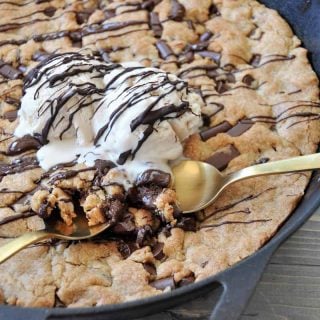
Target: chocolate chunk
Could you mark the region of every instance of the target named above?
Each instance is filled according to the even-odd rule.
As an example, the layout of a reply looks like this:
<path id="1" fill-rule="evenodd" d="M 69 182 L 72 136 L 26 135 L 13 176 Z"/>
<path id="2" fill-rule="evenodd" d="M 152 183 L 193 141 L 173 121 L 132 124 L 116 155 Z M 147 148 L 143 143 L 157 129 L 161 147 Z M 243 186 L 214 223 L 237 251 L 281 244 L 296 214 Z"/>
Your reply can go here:
<path id="1" fill-rule="evenodd" d="M 264 157 L 259 159 L 254 163 L 257 164 L 261 164 L 269 162 L 270 158 L 266 157 Z"/>
<path id="2" fill-rule="evenodd" d="M 114 9 L 108 9 L 104 11 L 105 18 L 108 19 L 109 19 L 115 16 L 116 14 Z"/>
<path id="3" fill-rule="evenodd" d="M 46 2 L 50 2 L 52 0 L 35 0 L 36 5 L 37 4 L 41 4 Z"/>
<path id="4" fill-rule="evenodd" d="M 196 53 L 198 54 L 202 57 L 207 57 L 209 58 L 218 64 L 219 63 L 221 58 L 221 54 L 213 51 L 200 51 Z"/>
<path id="5" fill-rule="evenodd" d="M 145 226 L 139 229 L 137 235 L 136 239 L 136 243 L 141 247 L 143 246 L 144 242 L 148 237 L 148 236 L 152 235 L 152 228 L 148 225 Z"/>
<path id="6" fill-rule="evenodd" d="M 33 54 L 32 59 L 36 61 L 43 61 L 49 57 L 49 54 L 48 53 L 44 51 L 39 51 L 39 50 L 37 51 Z"/>
<path id="7" fill-rule="evenodd" d="M 251 75 L 248 74 L 244 76 L 242 80 L 243 83 L 249 86 L 251 86 L 252 82 L 256 81 L 255 80 Z"/>
<path id="8" fill-rule="evenodd" d="M 139 175 L 135 182 L 137 186 L 148 185 L 149 185 L 153 184 L 164 188 L 169 186 L 171 179 L 171 175 L 168 173 L 159 170 L 150 169 L 143 172 L 143 173 Z"/>
<path id="9" fill-rule="evenodd" d="M 235 137 L 239 136 L 251 128 L 254 123 L 253 122 L 249 120 L 250 121 L 246 120 L 248 121 L 240 121 L 232 128 L 227 132 L 227 134 L 233 137 Z"/>
<path id="10" fill-rule="evenodd" d="M 260 65 L 261 59 L 261 55 L 259 54 L 254 54 L 251 59 L 249 63 L 250 64 L 255 67 L 258 67 Z"/>
<path id="11" fill-rule="evenodd" d="M 229 83 L 234 83 L 236 82 L 236 78 L 235 77 L 232 73 L 229 73 L 225 75 L 226 77 L 226 81 Z"/>
<path id="12" fill-rule="evenodd" d="M 180 55 L 179 58 L 179 63 L 183 64 L 184 63 L 189 63 L 193 61 L 194 59 L 194 53 L 191 51 L 189 51 L 184 54 L 185 55 Z"/>
<path id="13" fill-rule="evenodd" d="M 109 199 L 109 201 L 105 204 L 106 214 L 106 215 L 108 219 L 111 224 L 115 224 L 120 221 L 124 214 L 125 210 L 126 209 L 124 204 L 118 199 Z"/>
<path id="14" fill-rule="evenodd" d="M 124 259 L 128 258 L 131 254 L 139 248 L 136 243 L 131 242 L 129 243 L 123 242 L 125 241 L 120 240 L 117 244 L 117 247 L 119 251 L 123 257 Z"/>
<path id="15" fill-rule="evenodd" d="M 200 136 L 203 141 L 206 141 L 211 138 L 215 136 L 219 133 L 226 132 L 232 128 L 232 125 L 227 121 L 223 121 L 223 122 L 215 126 L 200 132 Z"/>
<path id="16" fill-rule="evenodd" d="M 57 9 L 58 8 L 56 8 L 52 6 L 50 6 L 43 10 L 43 13 L 49 17 L 53 17 Z"/>
<path id="17" fill-rule="evenodd" d="M 215 79 L 215 77 L 219 76 L 219 74 L 218 67 L 214 67 L 216 68 L 212 68 L 211 70 L 207 70 L 207 76 L 213 79 Z"/>
<path id="18" fill-rule="evenodd" d="M 80 12 L 77 12 L 76 15 L 76 20 L 79 25 L 80 25 L 87 22 L 89 18 L 93 12 L 95 10 L 91 9 L 85 9 Z"/>
<path id="19" fill-rule="evenodd" d="M 189 216 L 185 216 L 187 217 L 182 217 L 182 219 L 177 222 L 176 227 L 183 229 L 185 231 L 190 231 L 194 232 L 197 231 L 197 226 L 195 217 Z"/>
<path id="20" fill-rule="evenodd" d="M 169 19 L 177 21 L 182 21 L 184 17 L 185 13 L 185 9 L 183 5 L 178 2 L 180 1 L 176 0 L 171 0 L 171 10 L 168 17 L 169 17 Z"/>
<path id="21" fill-rule="evenodd" d="M 143 266 L 144 268 L 150 275 L 155 276 L 157 275 L 156 269 L 154 265 L 150 263 L 143 263 Z"/>
<path id="22" fill-rule="evenodd" d="M 46 219 L 51 215 L 51 210 L 48 209 L 53 209 L 49 206 L 51 205 L 46 201 L 44 202 L 40 205 L 40 206 L 38 214 L 41 218 Z"/>
<path id="23" fill-rule="evenodd" d="M 75 43 L 83 41 L 82 40 L 82 33 L 79 31 L 72 31 L 74 32 L 70 32 L 69 35 L 69 36 L 72 41 L 73 42 Z"/>
<path id="24" fill-rule="evenodd" d="M 214 34 L 210 31 L 207 31 L 200 36 L 200 41 L 203 42 L 208 41 L 213 35 Z"/>
<path id="25" fill-rule="evenodd" d="M 201 51 L 206 50 L 209 44 L 209 42 L 205 41 L 204 42 L 200 42 L 193 44 L 189 46 L 189 49 L 195 51 Z"/>
<path id="26" fill-rule="evenodd" d="M 165 253 L 164 255 L 163 250 L 164 244 L 160 242 L 157 242 L 155 246 L 153 247 L 152 252 L 154 256 L 154 258 L 158 260 L 162 260 L 165 256 Z"/>
<path id="27" fill-rule="evenodd" d="M 151 286 L 157 289 L 158 290 L 164 290 L 169 287 L 172 290 L 176 288 L 175 282 L 173 277 L 167 277 L 169 278 L 165 278 L 154 281 L 148 284 Z"/>
<path id="28" fill-rule="evenodd" d="M 152 29 L 155 36 L 156 37 L 160 38 L 162 34 L 162 26 L 159 19 L 158 13 L 154 12 L 151 12 L 149 15 L 149 21 L 151 29 Z"/>
<path id="29" fill-rule="evenodd" d="M 18 155 L 26 151 L 33 150 L 37 150 L 41 148 L 42 144 L 37 139 L 30 135 L 26 135 L 23 137 L 18 139 L 10 144 L 8 150 L 7 154 L 10 156 Z"/>
<path id="30" fill-rule="evenodd" d="M 152 11 L 156 5 L 162 1 L 163 0 L 146 0 L 148 1 L 143 1 L 141 4 L 141 9 L 148 10 L 148 11 Z"/>
<path id="31" fill-rule="evenodd" d="M 128 192 L 128 198 L 129 202 L 135 206 L 141 206 L 147 209 L 152 210 L 156 209 L 155 202 L 160 193 L 162 192 L 163 188 L 154 185 L 149 187 L 144 186 L 134 187 L 135 188 L 130 188 Z"/>
<path id="32" fill-rule="evenodd" d="M 22 73 L 18 70 L 0 60 L 0 73 L 2 76 L 11 80 L 14 80 L 20 78 L 22 75 Z"/>
<path id="33" fill-rule="evenodd" d="M 215 88 L 218 93 L 221 94 L 229 90 L 230 88 L 226 83 L 224 80 L 218 80 L 216 83 L 216 84 Z"/>
<path id="34" fill-rule="evenodd" d="M 10 110 L 12 111 L 8 111 L 4 113 L 3 118 L 9 120 L 11 122 L 15 121 L 17 118 L 17 112 L 19 111 L 15 110 Z"/>
<path id="35" fill-rule="evenodd" d="M 215 152 L 214 154 L 204 161 L 214 166 L 219 170 L 223 170 L 228 166 L 229 162 L 241 154 L 239 152 L 233 145 L 229 145 L 228 147 L 223 150 Z"/>
<path id="36" fill-rule="evenodd" d="M 209 13 L 212 15 L 220 15 L 220 13 L 216 5 L 214 4 L 212 4 L 209 9 Z"/>
<path id="37" fill-rule="evenodd" d="M 194 275 L 189 275 L 191 276 L 186 277 L 179 281 L 178 286 L 179 287 L 181 287 L 194 283 L 195 279 Z"/>
<path id="38" fill-rule="evenodd" d="M 5 98 L 5 102 L 12 105 L 16 106 L 18 108 L 20 105 L 20 101 L 18 99 L 8 96 Z"/>
<path id="39" fill-rule="evenodd" d="M 170 56 L 174 55 L 173 51 L 172 50 L 165 41 L 161 40 L 159 40 L 158 42 L 157 40 L 156 46 L 159 52 L 162 59 L 166 59 Z"/>
<path id="40" fill-rule="evenodd" d="M 97 159 L 95 162 L 95 166 L 97 169 L 101 174 L 105 174 L 112 168 L 116 167 L 116 165 L 111 161 L 107 160 Z"/>

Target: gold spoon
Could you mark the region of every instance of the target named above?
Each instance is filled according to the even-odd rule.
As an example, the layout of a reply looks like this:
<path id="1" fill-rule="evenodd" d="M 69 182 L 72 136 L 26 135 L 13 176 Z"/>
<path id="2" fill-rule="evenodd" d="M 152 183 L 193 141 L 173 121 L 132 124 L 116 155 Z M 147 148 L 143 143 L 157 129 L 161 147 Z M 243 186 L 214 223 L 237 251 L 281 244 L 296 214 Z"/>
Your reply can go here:
<path id="1" fill-rule="evenodd" d="M 234 182 L 248 178 L 265 175 L 311 170 L 320 168 L 320 153 L 278 161 L 258 165 L 246 168 L 226 176 L 224 176 L 214 167 L 206 163 L 197 161 L 183 161 L 178 165 L 173 167 L 174 183 L 181 209 L 185 213 L 201 210 L 211 204 L 226 187 Z M 56 238 L 66 240 L 81 240 L 90 238 L 102 232 L 111 226 L 107 223 L 91 227 L 88 226 L 88 222 L 83 212 L 77 215 L 72 226 L 67 226 L 60 221 L 54 218 L 45 221 L 45 229 L 26 233 L 0 247 L 0 264 L 17 252 L 29 245 L 42 240 L 50 238 Z"/>
<path id="2" fill-rule="evenodd" d="M 84 213 L 79 213 L 73 221 L 73 226 L 68 226 L 61 221 L 53 217 L 53 218 L 44 221 L 45 223 L 45 229 L 43 230 L 28 232 L 22 235 L 0 247 L 0 264 L 5 261 L 13 255 L 27 246 L 45 239 L 54 238 L 65 240 L 81 240 L 90 238 L 104 231 L 110 226 L 109 223 L 106 223 L 91 227 L 88 226 L 88 221 L 86 218 Z"/>
<path id="3" fill-rule="evenodd" d="M 254 177 L 265 175 L 269 175 L 320 169 L 320 153 L 296 157 L 248 167 L 228 175 L 224 175 L 213 166 L 204 162 L 187 160 L 180 163 L 172 169 L 174 178 L 173 187 L 176 191 L 180 209 L 185 213 L 194 212 L 203 209 L 211 204 L 221 193 L 226 187 L 235 182 Z"/>

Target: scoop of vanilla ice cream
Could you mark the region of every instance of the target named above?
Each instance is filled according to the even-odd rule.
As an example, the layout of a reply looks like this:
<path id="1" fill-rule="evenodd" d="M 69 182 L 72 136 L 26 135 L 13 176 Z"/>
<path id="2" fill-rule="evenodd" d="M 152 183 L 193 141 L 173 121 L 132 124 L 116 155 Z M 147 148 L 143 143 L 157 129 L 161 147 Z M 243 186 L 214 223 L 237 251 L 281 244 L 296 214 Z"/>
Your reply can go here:
<path id="1" fill-rule="evenodd" d="M 78 53 L 67 53 L 53 56 L 43 62 L 29 75 L 25 84 L 19 117 L 20 121 L 15 133 L 19 137 L 29 134 L 36 136 L 44 144 L 37 154 L 40 165 L 46 170 L 57 164 L 74 160 L 86 163 L 89 167 L 98 159 L 111 160 L 127 173 L 132 182 L 140 172 L 150 168 L 171 172 L 167 162 L 181 157 L 183 152 L 183 141 L 190 135 L 197 132 L 202 123 L 200 116 L 202 101 L 197 94 L 189 92 L 187 83 L 173 75 L 154 68 L 148 68 L 134 64 L 124 65 L 107 63 L 95 57 Z"/>

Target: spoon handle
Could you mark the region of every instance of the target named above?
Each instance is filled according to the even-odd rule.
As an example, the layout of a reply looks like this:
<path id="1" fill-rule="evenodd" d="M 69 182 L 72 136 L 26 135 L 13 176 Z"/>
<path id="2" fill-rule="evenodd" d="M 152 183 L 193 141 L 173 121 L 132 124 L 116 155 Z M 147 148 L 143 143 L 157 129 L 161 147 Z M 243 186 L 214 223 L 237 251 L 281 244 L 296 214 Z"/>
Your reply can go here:
<path id="1" fill-rule="evenodd" d="M 4 245 L 0 247 L 0 264 L 5 261 L 13 255 L 27 246 L 34 243 L 44 239 L 52 237 L 52 234 L 44 230 L 38 230 L 40 231 L 29 232 L 22 235 L 10 241 Z"/>
<path id="2" fill-rule="evenodd" d="M 319 153 L 291 158 L 253 166 L 248 167 L 233 173 L 225 177 L 224 186 L 226 186 L 237 181 L 253 177 L 265 175 L 279 174 L 293 172 L 305 171 L 309 170 L 320 169 L 320 153 Z"/>

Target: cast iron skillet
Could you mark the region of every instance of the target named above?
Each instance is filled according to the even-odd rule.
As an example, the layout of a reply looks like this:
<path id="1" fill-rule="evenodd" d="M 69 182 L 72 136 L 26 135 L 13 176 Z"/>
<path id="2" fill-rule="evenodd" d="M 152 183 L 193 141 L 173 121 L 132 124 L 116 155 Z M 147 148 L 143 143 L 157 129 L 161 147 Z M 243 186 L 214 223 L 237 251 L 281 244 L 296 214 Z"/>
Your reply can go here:
<path id="1" fill-rule="evenodd" d="M 7 306 L 0 306 L 0 320 L 7 320 L 29 319 L 36 320 L 64 320 L 77 319 L 86 320 L 93 319 L 97 320 L 108 319 L 131 319 L 153 314 L 146 318 L 156 320 L 172 319 L 176 317 L 172 313 L 160 312 L 172 307 L 188 302 L 188 305 L 198 298 L 212 299 L 213 310 L 210 319 L 221 320 L 236 320 L 244 308 L 254 289 L 269 259 L 278 246 L 292 233 L 306 221 L 320 204 L 320 172 L 315 172 L 305 195 L 298 207 L 273 238 L 262 248 L 253 255 L 230 268 L 216 275 L 194 284 L 161 295 L 126 303 L 114 305 L 108 305 L 101 307 L 68 309 L 62 308 L 48 309 L 22 308 Z M 262 0 L 266 5 L 279 11 L 289 22 L 310 53 L 310 57 L 314 68 L 320 77 L 320 0 Z M 194 319 L 191 313 L 187 318 Z"/>

